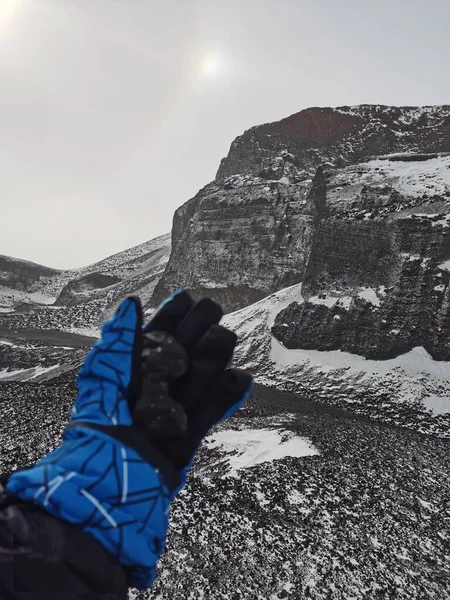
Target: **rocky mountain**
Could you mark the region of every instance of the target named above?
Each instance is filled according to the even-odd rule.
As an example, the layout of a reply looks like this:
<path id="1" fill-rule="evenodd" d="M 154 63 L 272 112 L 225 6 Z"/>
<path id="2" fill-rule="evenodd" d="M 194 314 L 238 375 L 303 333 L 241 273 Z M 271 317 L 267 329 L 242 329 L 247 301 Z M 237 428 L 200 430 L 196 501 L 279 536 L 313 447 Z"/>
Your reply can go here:
<path id="1" fill-rule="evenodd" d="M 130 600 L 203 598 L 210 600 L 380 598 L 441 600 L 450 596 L 448 565 L 449 522 L 450 394 L 449 284 L 450 280 L 450 107 L 403 108 L 363 106 L 307 110 L 280 122 L 253 128 L 234 142 L 215 179 L 175 213 L 171 247 L 167 235 L 82 269 L 61 272 L 3 257 L 0 266 L 0 472 L 31 464 L 59 444 L 76 395 L 75 375 L 99 326 L 122 296 L 139 293 L 147 310 L 179 286 L 220 299 L 230 311 L 222 322 L 240 335 L 234 363 L 253 372 L 257 382 L 246 405 L 230 420 L 214 429 L 201 447 L 187 486 L 173 504 L 167 550 L 159 563 L 159 576 L 151 591 L 130 590 Z"/>
<path id="2" fill-rule="evenodd" d="M 0 256 L 0 313 L 10 313 L 12 307 L 18 306 L 23 303 L 45 304 L 54 302 L 54 298 L 43 293 L 40 290 L 44 284 L 59 276 L 60 271 L 42 266 L 34 263 L 5 256 Z"/>
<path id="3" fill-rule="evenodd" d="M 443 366 L 450 357 L 450 210 L 450 106 L 415 108 L 406 107 L 360 106 L 331 109 L 310 109 L 276 123 L 255 127 L 233 142 L 228 157 L 222 162 L 216 178 L 174 214 L 171 256 L 167 235 L 81 270 L 39 274 L 22 285 L 21 294 L 42 294 L 53 306 L 24 305 L 23 301 L 2 309 L 14 311 L 0 315 L 0 331 L 10 333 L 1 349 L 4 377 L 43 380 L 58 374 L 64 365 L 78 366 L 79 360 L 70 350 L 90 341 L 61 338 L 49 361 L 39 345 L 55 339 L 35 336 L 31 332 L 60 330 L 91 334 L 120 298 L 129 293 L 139 293 L 150 307 L 179 287 L 218 298 L 230 311 L 248 305 L 249 314 L 260 314 L 262 298 L 267 298 L 270 324 L 263 318 L 247 326 L 247 312 L 237 311 L 234 324 L 241 335 L 240 361 L 265 382 L 307 394 L 329 404 L 350 406 L 357 411 L 437 433 L 447 433 L 447 371 Z M 273 347 L 284 350 L 282 367 L 272 360 Z M 402 369 L 402 361 L 429 365 L 423 370 Z M 321 368 L 339 357 L 335 368 Z M 378 378 L 374 365 L 385 365 Z"/>
<path id="4" fill-rule="evenodd" d="M 227 157 L 222 162 L 215 180 L 175 212 L 172 234 L 172 253 L 164 275 L 155 288 L 154 301 L 159 301 L 171 290 L 181 285 L 198 295 L 206 293 L 222 301 L 230 311 L 240 308 L 284 287 L 303 281 L 306 275 L 311 278 L 309 265 L 312 249 L 317 246 L 324 227 L 334 231 L 334 221 L 345 219 L 352 223 L 367 220 L 366 229 L 374 232 L 372 238 L 376 239 L 386 222 L 409 215 L 407 209 L 424 212 L 421 207 L 432 204 L 443 215 L 450 197 L 446 153 L 450 153 L 450 106 L 422 107 L 364 106 L 308 109 L 281 121 L 252 128 L 234 141 Z"/>
<path id="5" fill-rule="evenodd" d="M 304 304 L 290 306 L 276 319 L 274 335 L 288 348 L 311 348 L 319 350 L 343 350 L 374 359 L 391 359 L 421 346 L 436 360 L 450 360 L 450 286 L 450 155 L 432 156 L 397 155 L 386 159 L 381 158 L 330 172 L 326 179 L 325 201 L 328 213 L 317 224 L 303 280 Z"/>
<path id="6" fill-rule="evenodd" d="M 137 294 L 141 297 L 145 310 L 149 307 L 154 288 L 164 269 L 170 254 L 170 235 L 164 235 L 109 257 L 97 263 L 79 269 L 58 271 L 7 258 L 0 265 L 0 331 L 26 332 L 29 340 L 31 330 L 45 330 L 72 331 L 92 335 L 122 298 L 130 294 Z"/>
<path id="7" fill-rule="evenodd" d="M 86 342 L 65 338 L 47 359 L 39 344 L 51 342 L 29 332 L 61 330 L 91 334 L 123 295 L 139 292 L 148 308 L 179 287 L 218 298 L 230 311 L 248 305 L 249 314 L 260 314 L 260 299 L 267 298 L 271 318 L 246 326 L 247 312 L 238 311 L 234 324 L 241 335 L 240 360 L 265 382 L 311 395 L 320 401 L 384 417 L 427 431 L 447 433 L 447 370 L 441 366 L 450 359 L 450 226 L 450 106 L 415 108 L 406 107 L 360 106 L 331 109 L 310 109 L 276 123 L 255 127 L 233 142 L 228 157 L 222 162 L 216 178 L 174 214 L 171 257 L 167 235 L 83 269 L 42 275 L 21 286 L 27 294 L 41 293 L 54 300 L 52 307 L 18 304 L 2 309 L 15 311 L 0 316 L 0 331 L 9 331 L 8 344 L 2 346 L 4 377 L 42 380 L 58 374 L 63 365 L 78 365 L 61 346 L 74 349 Z M 402 360 L 429 365 L 422 371 L 402 371 Z M 283 369 L 272 360 L 273 347 L 283 350 Z M 337 357 L 354 356 L 354 361 L 342 360 L 333 368 L 321 368 Z M 379 378 L 374 365 L 384 365 Z M 440 367 L 445 376 L 433 377 Z"/>
<path id="8" fill-rule="evenodd" d="M 305 172 L 311 176 L 319 165 L 340 167 L 360 162 L 368 157 L 401 152 L 450 152 L 450 105 L 422 107 L 398 107 L 374 105 L 360 105 L 334 108 L 309 108 L 277 122 L 257 126 L 250 129 L 232 143 L 228 156 L 221 162 L 216 179 L 222 180 L 234 175 L 257 174 L 266 178 L 277 180 L 284 176 L 295 182 L 305 178 Z"/>
<path id="9" fill-rule="evenodd" d="M 0 286 L 27 292 L 37 281 L 48 280 L 58 275 L 60 271 L 42 266 L 32 262 L 17 259 L 5 256 L 0 256 Z"/>
<path id="10" fill-rule="evenodd" d="M 57 271 L 15 259 L 5 258 L 1 261 L 0 310 L 0 381 L 27 381 L 40 382 L 55 379 L 68 372 L 74 377 L 89 347 L 98 338 L 100 326 L 124 297 L 131 294 L 140 295 L 145 310 L 151 309 L 151 298 L 155 285 L 161 276 L 170 254 L 170 235 L 165 235 L 107 258 L 97 263 L 75 270 Z"/>

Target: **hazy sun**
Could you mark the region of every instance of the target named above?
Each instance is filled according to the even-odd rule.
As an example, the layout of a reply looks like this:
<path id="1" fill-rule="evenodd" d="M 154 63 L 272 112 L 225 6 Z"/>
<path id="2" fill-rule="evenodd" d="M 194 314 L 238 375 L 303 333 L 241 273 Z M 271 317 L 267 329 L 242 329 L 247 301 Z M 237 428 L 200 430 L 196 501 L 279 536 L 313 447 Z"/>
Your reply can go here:
<path id="1" fill-rule="evenodd" d="M 206 77 L 211 77 L 216 76 L 220 73 L 222 66 L 222 62 L 220 58 L 217 54 L 208 54 L 203 57 L 200 63 L 200 74 Z"/>

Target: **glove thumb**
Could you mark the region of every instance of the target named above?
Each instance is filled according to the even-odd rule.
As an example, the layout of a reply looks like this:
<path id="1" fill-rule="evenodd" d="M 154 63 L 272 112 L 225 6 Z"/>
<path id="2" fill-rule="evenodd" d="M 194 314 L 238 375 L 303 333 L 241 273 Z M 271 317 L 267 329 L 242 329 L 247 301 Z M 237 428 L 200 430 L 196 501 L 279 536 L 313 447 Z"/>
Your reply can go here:
<path id="1" fill-rule="evenodd" d="M 140 363 L 137 359 L 140 352 L 141 333 L 143 318 L 141 304 L 139 298 L 129 297 L 121 303 L 110 320 L 106 322 L 102 329 L 102 337 L 90 351 L 80 372 L 78 378 L 80 384 L 86 379 L 97 378 L 103 381 L 112 383 L 120 389 L 122 393 L 126 393 L 134 380 L 133 373 L 133 366 Z"/>

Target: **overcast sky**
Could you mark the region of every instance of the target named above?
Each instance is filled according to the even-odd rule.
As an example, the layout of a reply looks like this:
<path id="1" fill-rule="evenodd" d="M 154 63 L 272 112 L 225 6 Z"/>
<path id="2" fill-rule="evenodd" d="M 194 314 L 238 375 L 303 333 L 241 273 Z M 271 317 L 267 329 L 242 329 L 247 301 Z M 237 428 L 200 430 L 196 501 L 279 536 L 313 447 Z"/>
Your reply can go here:
<path id="1" fill-rule="evenodd" d="M 254 125 L 282 118 L 307 107 L 364 103 L 405 104 L 413 105 L 450 103 L 450 0 L 93 0 L 0 0 L 0 253 L 62 268 L 81 266 L 169 231 L 174 210 L 214 178 L 221 158 L 226 155 L 233 138 Z"/>

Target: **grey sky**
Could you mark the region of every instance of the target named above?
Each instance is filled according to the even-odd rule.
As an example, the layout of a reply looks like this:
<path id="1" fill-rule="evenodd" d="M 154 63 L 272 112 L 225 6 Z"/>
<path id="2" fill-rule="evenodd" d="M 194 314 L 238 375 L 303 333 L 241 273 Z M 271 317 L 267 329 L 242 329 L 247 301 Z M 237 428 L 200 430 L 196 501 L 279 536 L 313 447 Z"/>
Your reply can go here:
<path id="1" fill-rule="evenodd" d="M 365 103 L 404 104 L 450 104 L 450 1 L 445 0 L 227 0 L 0 0 L 0 254 L 10 255 L 61 268 L 81 266 L 169 231 L 174 210 L 212 179 L 232 140 L 250 126 L 282 118 L 307 107 Z"/>

